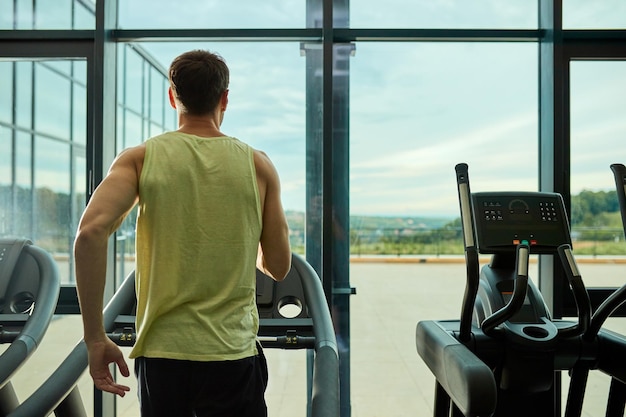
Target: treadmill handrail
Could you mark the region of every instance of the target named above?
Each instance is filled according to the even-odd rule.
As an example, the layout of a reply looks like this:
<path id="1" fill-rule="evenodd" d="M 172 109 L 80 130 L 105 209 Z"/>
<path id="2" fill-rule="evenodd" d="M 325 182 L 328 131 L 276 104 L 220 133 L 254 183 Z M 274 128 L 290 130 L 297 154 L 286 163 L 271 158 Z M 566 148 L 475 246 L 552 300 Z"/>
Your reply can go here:
<path id="1" fill-rule="evenodd" d="M 23 365 L 26 360 L 37 348 L 44 336 L 55 311 L 60 289 L 58 269 L 56 263 L 49 253 L 36 246 L 26 244 L 21 250 L 32 256 L 35 260 L 39 269 L 39 286 L 32 314 L 28 319 L 18 335 L 0 357 L 0 388 L 8 383 L 12 375 Z"/>
<path id="2" fill-rule="evenodd" d="M 313 321 L 313 329 L 315 337 L 315 357 L 312 381 L 311 417 L 338 417 L 340 413 L 339 386 L 339 360 L 337 343 L 330 312 L 323 289 L 321 281 L 314 269 L 300 255 L 292 254 L 292 268 L 296 269 L 300 276 L 309 314 Z"/>
<path id="3" fill-rule="evenodd" d="M 82 338 L 75 347 L 51 376 L 29 397 L 6 417 L 45 417 L 51 414 L 64 399 L 72 392 L 81 376 L 88 367 L 88 361 L 87 348 Z M 108 303 L 103 312 L 105 331 L 114 331 L 116 317 L 128 308 L 129 303 L 134 303 L 135 296 L 134 289 L 134 270 L 127 277 Z M 80 412 L 85 410 L 76 410 Z"/>
<path id="4" fill-rule="evenodd" d="M 316 350 L 327 345 L 336 352 L 338 352 L 335 334 L 332 321 L 329 310 L 320 280 L 313 268 L 300 255 L 292 254 L 292 267 L 295 267 L 302 279 L 302 285 L 309 313 L 313 321 L 314 332 L 316 339 Z"/>
<path id="5" fill-rule="evenodd" d="M 298 255 L 294 254 L 292 258 L 292 268 L 296 268 L 301 277 L 308 308 L 314 324 L 315 346 L 316 359 L 314 363 L 311 405 L 312 409 L 311 417 L 339 417 L 339 381 L 338 350 L 330 313 L 319 277 L 308 263 Z M 6 417 L 45 417 L 54 411 L 57 407 L 75 388 L 77 381 L 88 366 L 87 351 L 84 341 L 82 339 L 52 375 L 28 398 L 15 410 Z M 114 331 L 116 318 L 125 311 L 130 311 L 135 299 L 134 270 L 124 281 L 104 310 L 104 319 L 105 331 L 110 332 Z"/>

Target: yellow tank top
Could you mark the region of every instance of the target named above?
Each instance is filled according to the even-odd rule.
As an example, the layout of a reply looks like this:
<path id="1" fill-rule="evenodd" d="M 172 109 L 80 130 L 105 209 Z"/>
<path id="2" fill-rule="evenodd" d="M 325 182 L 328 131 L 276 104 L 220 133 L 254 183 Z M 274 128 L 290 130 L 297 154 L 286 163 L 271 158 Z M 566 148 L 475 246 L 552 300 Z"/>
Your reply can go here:
<path id="1" fill-rule="evenodd" d="M 139 185 L 139 200 L 136 243 L 137 341 L 130 355 L 131 359 L 139 356 L 204 361 L 235 360 L 255 355 L 258 315 L 255 299 L 256 284 L 255 265 L 262 224 L 262 217 L 252 148 L 233 137 L 204 138 L 177 132 L 169 132 L 148 140 Z"/>

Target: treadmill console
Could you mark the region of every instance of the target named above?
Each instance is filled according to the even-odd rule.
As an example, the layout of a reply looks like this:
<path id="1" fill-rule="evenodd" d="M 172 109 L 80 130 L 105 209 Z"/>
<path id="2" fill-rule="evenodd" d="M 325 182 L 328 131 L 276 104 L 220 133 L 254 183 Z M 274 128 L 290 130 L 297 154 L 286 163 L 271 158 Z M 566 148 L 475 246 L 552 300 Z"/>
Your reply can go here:
<path id="1" fill-rule="evenodd" d="M 516 246 L 523 241 L 527 241 L 530 246 L 531 253 L 555 253 L 557 247 L 563 244 L 571 244 L 571 240 L 568 221 L 561 195 L 556 193 L 534 192 L 480 192 L 472 194 L 473 206 L 479 252 L 492 254 L 513 251 Z"/>

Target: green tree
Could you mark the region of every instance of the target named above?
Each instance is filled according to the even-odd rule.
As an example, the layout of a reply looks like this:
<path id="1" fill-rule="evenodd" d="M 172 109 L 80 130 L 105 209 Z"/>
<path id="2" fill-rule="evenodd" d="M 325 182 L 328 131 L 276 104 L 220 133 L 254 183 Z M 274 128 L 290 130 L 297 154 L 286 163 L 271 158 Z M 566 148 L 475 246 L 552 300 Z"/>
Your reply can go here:
<path id="1" fill-rule="evenodd" d="M 580 227 L 605 226 L 606 217 L 600 215 L 604 213 L 614 213 L 619 211 L 619 204 L 616 191 L 597 191 L 583 190 L 577 195 L 572 196 L 572 207 L 571 222 L 573 227 L 580 226 Z"/>

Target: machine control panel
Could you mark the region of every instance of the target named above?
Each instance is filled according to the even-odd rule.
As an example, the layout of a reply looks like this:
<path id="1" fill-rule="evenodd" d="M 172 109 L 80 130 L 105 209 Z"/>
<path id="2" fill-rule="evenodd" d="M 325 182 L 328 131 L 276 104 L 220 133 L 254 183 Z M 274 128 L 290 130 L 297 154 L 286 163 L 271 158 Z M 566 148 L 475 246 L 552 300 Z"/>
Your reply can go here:
<path id="1" fill-rule="evenodd" d="M 558 246 L 566 243 L 571 244 L 569 226 L 562 198 L 559 194 L 540 192 L 482 192 L 472 194 L 474 216 L 479 252 L 484 253 L 492 253 L 509 252 L 523 240 L 529 241 L 531 253 L 555 253 Z"/>

